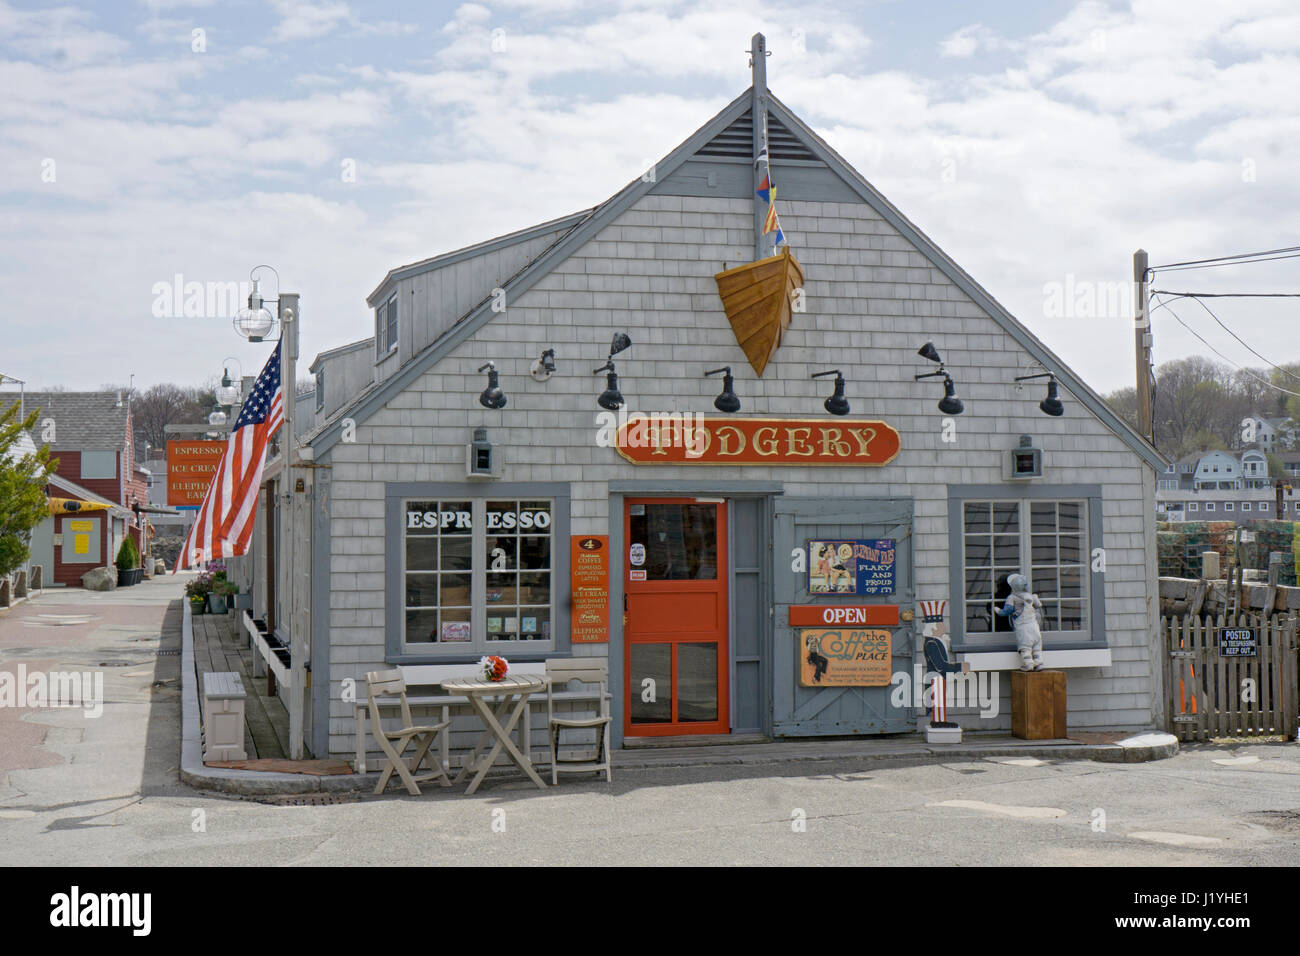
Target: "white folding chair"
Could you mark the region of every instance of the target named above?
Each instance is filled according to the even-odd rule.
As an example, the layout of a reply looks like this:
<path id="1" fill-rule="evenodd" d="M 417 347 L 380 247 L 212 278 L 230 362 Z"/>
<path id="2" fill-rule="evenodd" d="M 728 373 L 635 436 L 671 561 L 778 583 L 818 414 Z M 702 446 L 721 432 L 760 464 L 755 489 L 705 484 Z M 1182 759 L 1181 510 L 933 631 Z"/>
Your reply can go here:
<path id="1" fill-rule="evenodd" d="M 553 785 L 558 784 L 558 773 L 586 772 L 605 773 L 608 782 L 612 782 L 609 735 L 611 720 L 609 707 L 607 659 L 603 658 L 547 659 L 546 670 L 548 678 L 547 706 Z M 580 716 L 570 713 L 557 716 L 554 709 L 556 688 L 563 692 L 572 681 L 598 685 L 598 696 L 594 715 Z M 567 729 L 596 730 L 595 759 L 577 758 L 561 758 L 559 754 L 559 740 L 561 731 Z"/>
<path id="2" fill-rule="evenodd" d="M 418 773 L 421 764 L 428 756 L 437 736 L 450 725 L 450 720 L 428 725 L 414 725 L 406 695 L 406 684 L 400 669 L 366 673 L 369 710 L 373 736 L 387 756 L 387 763 L 373 793 L 382 794 L 395 770 L 411 795 L 420 795 L 419 782 L 436 780 L 446 788 L 451 783 L 435 751 L 430 760 L 430 772 Z M 378 699 L 381 696 L 398 697 L 403 727 L 396 730 L 386 730 L 383 726 Z M 417 749 L 409 764 L 401 754 L 413 741 Z"/>

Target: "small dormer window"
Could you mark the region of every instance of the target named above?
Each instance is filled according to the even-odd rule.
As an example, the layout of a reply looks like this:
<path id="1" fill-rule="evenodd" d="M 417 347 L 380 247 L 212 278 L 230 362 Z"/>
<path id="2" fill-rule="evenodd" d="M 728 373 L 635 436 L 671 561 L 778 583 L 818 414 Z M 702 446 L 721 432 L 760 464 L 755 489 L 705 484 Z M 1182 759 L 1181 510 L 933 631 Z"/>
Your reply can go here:
<path id="1" fill-rule="evenodd" d="M 398 321 L 397 296 L 395 292 L 387 301 L 375 310 L 375 336 L 376 358 L 381 359 L 397 349 L 398 339 Z"/>
<path id="2" fill-rule="evenodd" d="M 324 381 L 325 383 L 324 369 L 316 373 L 315 380 L 315 407 L 317 412 L 322 411 L 324 404 Z"/>

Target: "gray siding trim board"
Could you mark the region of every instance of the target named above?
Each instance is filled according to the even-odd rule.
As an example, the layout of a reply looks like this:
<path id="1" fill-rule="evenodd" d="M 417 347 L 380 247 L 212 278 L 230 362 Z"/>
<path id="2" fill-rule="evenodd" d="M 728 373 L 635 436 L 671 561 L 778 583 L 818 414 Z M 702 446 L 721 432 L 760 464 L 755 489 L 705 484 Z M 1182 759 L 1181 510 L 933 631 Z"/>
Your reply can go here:
<path id="1" fill-rule="evenodd" d="M 314 469 L 312 492 L 312 565 L 310 605 L 310 669 L 314 676 L 311 687 L 312 715 L 309 745 L 312 752 L 318 758 L 327 758 L 329 750 L 330 674 L 330 628 L 329 624 L 331 583 L 330 529 L 330 470 L 325 468 Z"/>
<path id="2" fill-rule="evenodd" d="M 1101 485 L 1092 484 L 1067 484 L 1057 485 L 1035 484 L 989 484 L 985 485 L 948 485 L 949 570 L 949 635 L 953 651 L 961 653 L 1015 651 L 1014 639 L 997 643 L 966 643 L 965 638 L 963 517 L 962 506 L 966 500 L 993 499 L 1083 499 L 1087 501 L 1088 553 L 1084 555 L 1089 577 L 1089 617 L 1091 636 L 1080 640 L 1054 640 L 1049 644 L 1044 641 L 1044 650 L 1071 650 L 1104 648 L 1108 646 L 1106 630 L 1104 572 L 1091 571 L 1091 550 L 1104 547 L 1103 500 Z"/>
<path id="3" fill-rule="evenodd" d="M 523 650 L 514 648 L 505 652 L 509 659 L 524 662 L 571 655 L 569 626 L 570 594 L 569 548 L 570 528 L 570 486 L 566 483 L 480 482 L 385 482 L 384 660 L 391 664 L 463 663 L 473 660 L 475 653 L 411 653 L 404 650 L 404 585 L 402 545 L 404 540 L 401 503 L 403 498 L 418 497 L 509 498 L 553 498 L 555 502 L 552 527 L 553 649 Z M 481 568 L 473 568 L 475 578 L 486 572 Z"/>
<path id="4" fill-rule="evenodd" d="M 753 480 L 711 481 L 634 479 L 609 481 L 609 491 L 624 493 L 630 496 L 664 493 L 671 496 L 723 494 L 728 495 L 759 495 L 783 493 L 784 484 L 780 482 Z"/>

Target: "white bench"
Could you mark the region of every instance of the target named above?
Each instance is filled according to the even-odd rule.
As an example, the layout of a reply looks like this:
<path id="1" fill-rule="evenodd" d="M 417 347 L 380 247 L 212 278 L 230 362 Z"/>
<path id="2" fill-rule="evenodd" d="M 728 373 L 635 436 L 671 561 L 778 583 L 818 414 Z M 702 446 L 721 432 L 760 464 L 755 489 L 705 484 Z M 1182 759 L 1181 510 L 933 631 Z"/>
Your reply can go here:
<path id="1" fill-rule="evenodd" d="M 440 707 L 442 721 L 449 720 L 452 707 L 469 707 L 468 697 L 445 694 L 438 685 L 443 681 L 455 678 L 481 676 L 482 670 L 477 663 L 427 665 L 396 665 L 402 672 L 407 685 L 407 703 L 413 707 Z M 355 768 L 357 773 L 366 773 L 366 744 L 369 727 L 369 706 L 364 687 L 357 689 L 357 699 L 353 706 L 356 731 L 356 753 Z M 526 700 L 524 712 L 520 721 L 520 750 L 531 759 L 531 712 L 532 698 Z M 510 663 L 510 673 L 546 677 L 546 662 Z M 553 700 L 577 700 L 597 697 L 596 691 L 577 690 L 553 693 Z M 447 731 L 440 736 L 440 757 L 444 770 L 450 770 L 450 737 Z M 398 705 L 397 697 L 380 697 L 376 699 L 380 707 Z M 435 688 L 437 692 L 420 692 L 421 688 Z"/>

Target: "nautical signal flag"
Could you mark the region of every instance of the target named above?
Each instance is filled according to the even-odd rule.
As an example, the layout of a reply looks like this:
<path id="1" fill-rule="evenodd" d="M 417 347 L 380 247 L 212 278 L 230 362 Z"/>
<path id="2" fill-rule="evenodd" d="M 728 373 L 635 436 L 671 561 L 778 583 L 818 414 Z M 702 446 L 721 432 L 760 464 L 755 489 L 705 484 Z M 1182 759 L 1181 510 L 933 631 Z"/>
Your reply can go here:
<path id="1" fill-rule="evenodd" d="M 775 245 L 778 246 L 785 242 L 785 238 L 780 226 L 775 206 L 777 187 L 771 183 L 770 173 L 765 173 L 756 194 L 762 201 L 766 202 L 768 206 L 762 230 L 763 235 L 776 234 Z"/>

